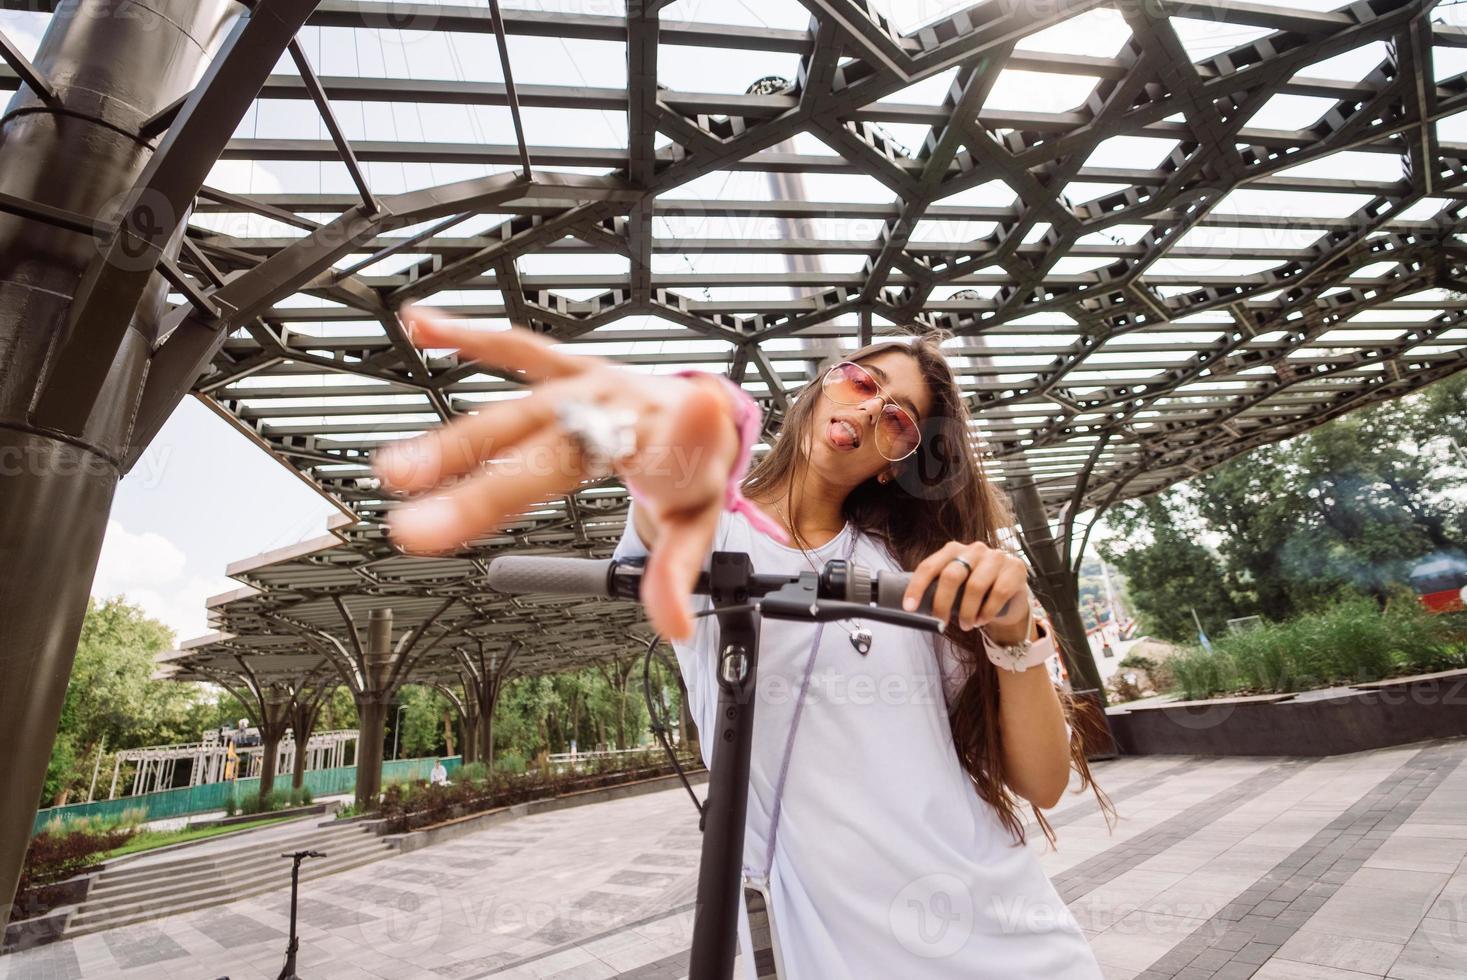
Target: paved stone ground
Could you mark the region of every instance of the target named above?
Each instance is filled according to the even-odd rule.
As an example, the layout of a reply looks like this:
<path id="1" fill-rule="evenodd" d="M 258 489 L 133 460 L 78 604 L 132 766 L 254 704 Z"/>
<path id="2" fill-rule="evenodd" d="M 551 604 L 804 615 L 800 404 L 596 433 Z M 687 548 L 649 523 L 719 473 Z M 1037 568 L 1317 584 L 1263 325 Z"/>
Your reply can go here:
<path id="1" fill-rule="evenodd" d="M 1071 796 L 1049 814 L 1059 836 L 1059 850 L 1050 850 L 1036 830 L 1030 843 L 1090 938 L 1109 980 L 1369 980 L 1463 980 L 1467 973 L 1467 741 L 1455 739 L 1324 759 L 1206 759 L 1154 757 L 1115 760 L 1095 768 L 1123 819 L 1108 830 L 1091 796 Z M 301 975 L 312 980 L 344 978 L 495 978 L 680 980 L 686 973 L 699 838 L 692 808 L 681 789 L 658 794 L 528 817 L 455 841 L 306 884 L 301 904 Z M 282 891 L 0 958 L 0 980 L 98 977 L 269 980 L 279 972 L 288 921 L 288 892 Z"/>

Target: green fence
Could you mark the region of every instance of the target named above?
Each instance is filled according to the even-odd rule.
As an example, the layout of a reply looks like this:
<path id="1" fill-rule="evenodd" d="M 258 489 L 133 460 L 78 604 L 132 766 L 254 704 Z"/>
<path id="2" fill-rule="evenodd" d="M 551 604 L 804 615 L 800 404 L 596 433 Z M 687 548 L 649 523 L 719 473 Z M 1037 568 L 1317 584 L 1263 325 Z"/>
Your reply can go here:
<path id="1" fill-rule="evenodd" d="M 258 793 L 259 777 L 251 777 L 237 780 L 168 790 L 115 799 L 81 803 L 38 810 L 32 832 L 39 832 L 54 819 L 68 822 L 83 818 L 97 818 L 104 822 L 119 820 L 125 811 L 142 809 L 146 821 L 171 818 L 224 810 L 226 802 L 232 795 L 237 801 Z M 305 786 L 315 798 L 352 793 L 355 786 L 356 766 L 306 771 Z M 428 779 L 435 757 L 420 758 L 384 761 L 383 766 L 383 782 Z M 450 774 L 461 764 L 461 756 L 442 758 L 446 768 Z M 277 776 L 275 787 L 289 789 L 292 775 L 287 772 Z"/>

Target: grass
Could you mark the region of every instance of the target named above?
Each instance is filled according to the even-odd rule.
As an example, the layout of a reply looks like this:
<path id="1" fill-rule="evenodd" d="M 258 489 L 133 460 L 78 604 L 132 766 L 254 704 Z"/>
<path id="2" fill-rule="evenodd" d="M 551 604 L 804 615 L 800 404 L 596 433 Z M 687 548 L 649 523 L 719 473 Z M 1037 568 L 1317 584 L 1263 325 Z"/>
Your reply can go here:
<path id="1" fill-rule="evenodd" d="M 224 826 L 210 826 L 167 831 L 142 830 L 120 847 L 101 855 L 100 859 L 105 860 L 189 841 L 206 839 L 228 833 L 260 827 L 285 821 L 294 818 L 288 816 L 263 818 L 259 820 Z"/>
<path id="2" fill-rule="evenodd" d="M 1211 654 L 1200 648 L 1188 648 L 1166 662 L 1175 678 L 1177 692 L 1187 701 L 1222 695 L 1288 693 L 1337 684 L 1350 684 L 1467 666 L 1467 619 L 1460 614 L 1431 616 L 1414 603 L 1394 603 L 1383 613 L 1370 600 L 1348 600 L 1321 612 L 1216 639 Z"/>

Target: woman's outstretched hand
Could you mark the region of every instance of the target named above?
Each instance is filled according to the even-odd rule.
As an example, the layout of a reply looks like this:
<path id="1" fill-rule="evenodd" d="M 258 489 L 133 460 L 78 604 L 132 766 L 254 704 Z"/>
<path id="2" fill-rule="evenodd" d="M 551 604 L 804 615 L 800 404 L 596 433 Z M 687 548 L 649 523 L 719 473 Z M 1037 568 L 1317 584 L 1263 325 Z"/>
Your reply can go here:
<path id="1" fill-rule="evenodd" d="M 632 372 L 604 358 L 565 354 L 539 335 L 518 327 L 497 331 L 474 330 L 424 308 L 408 308 L 401 315 L 416 346 L 453 349 L 504 374 L 520 374 L 531 387 L 528 396 L 483 404 L 479 411 L 412 440 L 382 448 L 374 463 L 385 488 L 412 497 L 389 514 L 389 532 L 405 551 L 439 554 L 501 527 L 539 501 L 572 491 L 589 476 L 577 442 L 558 423 L 556 406 L 571 398 L 608 411 L 630 410 L 636 416 L 637 452 L 615 464 L 616 473 L 636 484 L 638 510 L 646 513 L 657 532 L 643 577 L 642 600 L 654 628 L 669 638 L 686 639 L 693 631 L 688 598 L 712 543 L 738 444 L 728 400 L 713 377 L 698 379 L 651 376 Z"/>
<path id="2" fill-rule="evenodd" d="M 1020 631 L 1028 620 L 1030 597 L 1027 580 L 1027 567 L 1022 559 L 981 542 L 966 543 L 951 541 L 919 563 L 913 571 L 904 595 L 904 609 L 915 610 L 932 580 L 938 581 L 932 604 L 932 615 L 946 622 L 956 611 L 960 629 L 969 630 L 977 626 L 986 627 L 998 642 L 1015 642 L 1023 637 L 1007 637 L 1007 633 Z M 961 604 L 955 604 L 961 588 Z"/>

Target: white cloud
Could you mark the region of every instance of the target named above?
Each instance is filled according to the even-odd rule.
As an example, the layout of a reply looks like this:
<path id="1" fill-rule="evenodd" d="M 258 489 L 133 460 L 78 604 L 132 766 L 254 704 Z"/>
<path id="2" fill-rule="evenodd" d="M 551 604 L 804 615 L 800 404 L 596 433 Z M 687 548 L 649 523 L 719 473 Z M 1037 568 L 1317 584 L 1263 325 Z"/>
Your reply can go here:
<path id="1" fill-rule="evenodd" d="M 91 591 L 92 595 L 101 598 L 122 595 L 171 628 L 179 641 L 206 633 L 205 598 L 227 590 L 236 584 L 221 576 L 212 578 L 189 573 L 186 552 L 164 536 L 153 532 L 133 533 L 114 519 L 108 525 Z"/>

